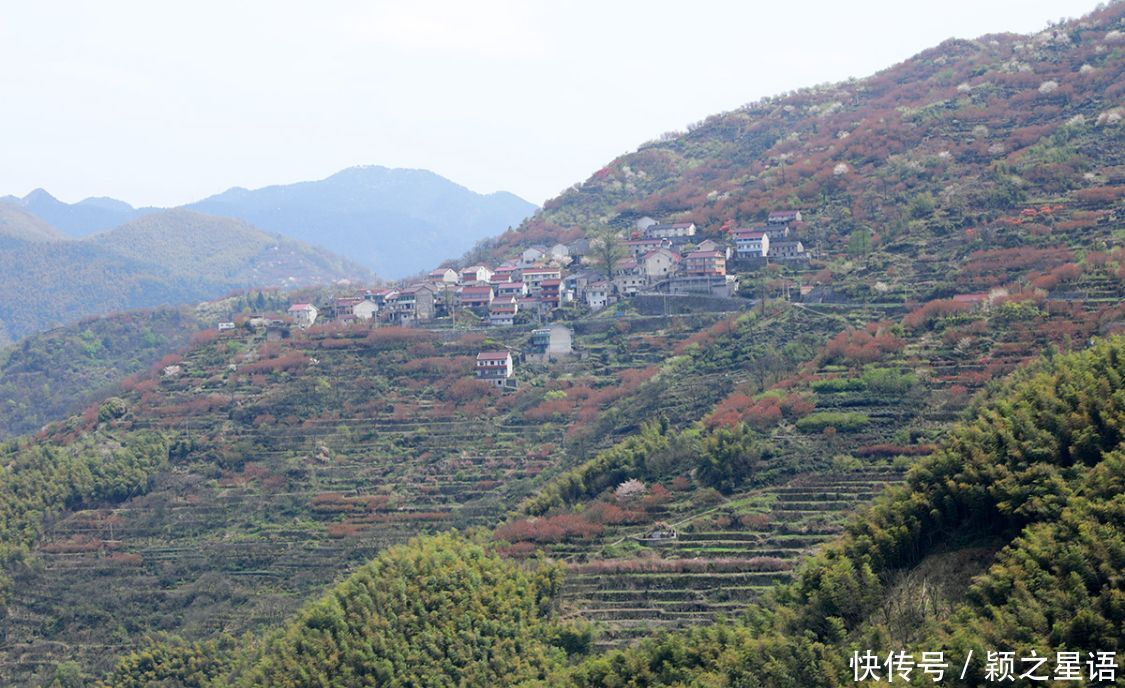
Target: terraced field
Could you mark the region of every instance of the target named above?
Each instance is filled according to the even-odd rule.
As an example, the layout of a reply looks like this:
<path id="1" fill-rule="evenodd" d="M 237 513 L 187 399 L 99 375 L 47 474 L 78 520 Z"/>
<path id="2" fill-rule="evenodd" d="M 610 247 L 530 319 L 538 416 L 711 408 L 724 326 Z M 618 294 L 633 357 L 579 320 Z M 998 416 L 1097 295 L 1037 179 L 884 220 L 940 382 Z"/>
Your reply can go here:
<path id="1" fill-rule="evenodd" d="M 532 490 L 542 470 L 562 464 L 569 418 L 533 423 L 522 414 L 546 393 L 545 380 L 561 375 L 600 385 L 616 383 L 616 373 L 659 363 L 658 347 L 631 347 L 615 329 L 609 336 L 580 337 L 580 344 L 606 351 L 614 365 L 604 370 L 588 355 L 554 368 L 527 365 L 521 372 L 522 394 L 450 397 L 451 383 L 471 377 L 471 356 L 486 345 L 479 336 L 411 334 L 405 344 L 386 345 L 329 333 L 278 344 L 242 331 L 202 345 L 135 385 L 125 423 L 129 429 L 158 429 L 175 438 L 174 457 L 147 492 L 110 507 L 75 511 L 51 523 L 29 566 L 18 572 L 8 616 L 0 632 L 0 675 L 25 678 L 66 658 L 101 672 L 116 653 L 135 646 L 143 634 L 166 631 L 192 639 L 270 626 L 290 614 L 302 601 L 384 548 L 421 533 L 494 524 L 509 508 Z M 672 345 L 692 333 L 688 327 L 649 333 Z M 617 425 L 607 425 L 606 433 L 585 440 L 593 450 L 611 441 Z M 628 401 L 632 388 L 613 398 Z M 418 358 L 434 368 L 417 368 Z"/>
<path id="2" fill-rule="evenodd" d="M 767 433 L 776 453 L 763 467 L 758 487 L 722 498 L 691 487 L 660 506 L 647 505 L 631 525 L 606 525 L 598 535 L 544 546 L 545 551 L 568 562 L 570 570 L 563 598 L 563 613 L 595 622 L 604 629 L 599 642 L 609 647 L 624 644 L 654 628 L 677 627 L 737 614 L 772 585 L 788 579 L 799 560 L 839 532 L 847 516 L 866 504 L 886 486 L 901 482 L 913 455 L 926 453 L 976 389 L 1023 363 L 1051 344 L 1069 346 L 1121 317 L 1119 300 L 1092 306 L 1081 302 L 1061 308 L 1048 303 L 1035 317 L 1014 323 L 993 311 L 982 309 L 944 321 L 877 363 L 847 365 L 827 355 L 794 386 L 786 388 L 814 395 L 816 413 L 863 416 L 862 424 L 850 431 L 803 432 L 785 421 Z M 822 317 L 853 318 L 859 310 L 836 306 L 822 309 Z M 731 372 L 732 387 L 747 382 L 748 370 Z M 629 504 L 611 496 L 601 498 L 629 509 Z M 661 530 L 675 530 L 675 536 L 653 536 Z"/>
<path id="3" fill-rule="evenodd" d="M 664 515 L 676 535 L 651 538 L 651 529 L 621 529 L 610 535 L 644 548 L 631 559 L 613 559 L 571 564 L 562 598 L 563 613 L 604 624 L 601 645 L 619 645 L 658 627 L 677 627 L 740 614 L 747 604 L 775 584 L 788 578 L 796 561 L 839 532 L 843 519 L 889 484 L 901 481 L 902 468 L 875 467 L 828 473 L 804 474 L 778 486 L 751 491 L 713 507 L 694 511 L 672 507 Z M 737 522 L 722 529 L 715 524 L 716 511 Z"/>

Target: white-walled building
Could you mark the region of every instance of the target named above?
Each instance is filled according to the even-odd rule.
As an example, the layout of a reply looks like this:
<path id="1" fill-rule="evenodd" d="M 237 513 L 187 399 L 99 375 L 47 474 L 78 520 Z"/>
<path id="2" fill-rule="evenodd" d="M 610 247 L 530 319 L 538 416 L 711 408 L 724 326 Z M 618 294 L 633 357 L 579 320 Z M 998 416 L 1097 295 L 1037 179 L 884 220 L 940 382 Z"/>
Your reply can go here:
<path id="1" fill-rule="evenodd" d="M 301 303 L 291 305 L 288 310 L 288 314 L 292 317 L 295 323 L 298 327 L 305 328 L 309 327 L 315 323 L 319 311 L 311 304 Z"/>

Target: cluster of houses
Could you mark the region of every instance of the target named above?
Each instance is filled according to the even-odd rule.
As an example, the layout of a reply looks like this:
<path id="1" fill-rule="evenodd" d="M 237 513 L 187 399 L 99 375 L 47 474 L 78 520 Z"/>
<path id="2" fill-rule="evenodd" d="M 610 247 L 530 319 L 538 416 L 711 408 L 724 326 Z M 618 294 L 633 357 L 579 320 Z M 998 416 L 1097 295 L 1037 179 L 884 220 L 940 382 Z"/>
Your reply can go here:
<path id="1" fill-rule="evenodd" d="M 518 256 L 495 268 L 478 264 L 458 269 L 443 267 L 431 271 L 425 279 L 404 287 L 368 291 L 355 295 L 338 297 L 319 310 L 311 304 L 295 304 L 288 310 L 296 325 L 306 328 L 321 318 L 339 321 L 376 319 L 402 326 L 470 310 L 492 326 L 512 326 L 521 314 L 538 321 L 555 309 L 576 302 L 598 311 L 620 299 L 642 293 L 731 295 L 738 289 L 735 277 L 727 272 L 731 262 L 747 269 L 768 261 L 807 261 L 804 245 L 791 234 L 791 224 L 801 221 L 800 210 L 771 211 L 764 226 L 728 229 L 729 241 L 697 240 L 695 223 L 660 223 L 649 217 L 640 218 L 624 243 L 625 252 L 610 272 L 585 265 L 581 259 L 591 251 L 585 238 L 570 244 L 527 248 Z"/>
<path id="2" fill-rule="evenodd" d="M 624 242 L 628 255 L 616 265 L 612 279 L 603 278 L 583 284 L 581 274 L 573 279 L 577 291 L 591 309 L 602 309 L 616 298 L 631 296 L 641 292 L 679 294 L 701 293 L 729 297 L 738 287 L 728 269 L 733 263 L 742 268 L 751 269 L 772 260 L 789 261 L 808 261 L 808 256 L 802 243 L 794 237 L 790 225 L 801 221 L 801 213 L 795 210 L 770 212 L 766 226 L 729 229 L 729 241 L 697 240 L 694 222 L 665 224 L 648 217 L 641 218 L 629 239 Z"/>
<path id="3" fill-rule="evenodd" d="M 809 257 L 802 242 L 791 236 L 790 224 L 801 221 L 801 214 L 799 210 L 770 211 L 766 225 L 756 227 L 732 229 L 731 233 L 735 255 L 742 260 L 759 262 L 768 260 L 785 261 L 807 261 Z"/>

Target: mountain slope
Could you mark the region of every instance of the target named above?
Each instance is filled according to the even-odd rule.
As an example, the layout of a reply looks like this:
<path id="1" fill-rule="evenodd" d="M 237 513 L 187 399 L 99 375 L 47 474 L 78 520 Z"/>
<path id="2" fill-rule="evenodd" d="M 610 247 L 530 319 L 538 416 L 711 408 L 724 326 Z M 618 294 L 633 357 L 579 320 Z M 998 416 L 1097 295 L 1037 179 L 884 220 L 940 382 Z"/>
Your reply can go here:
<path id="1" fill-rule="evenodd" d="M 461 253 L 482 239 L 519 223 L 536 208 L 531 204 L 505 191 L 482 196 L 428 171 L 367 166 L 346 169 L 323 180 L 249 190 L 236 188 L 186 206 L 207 213 L 241 218 L 264 229 L 296 238 L 348 255 L 385 277 L 398 278 L 427 269 L 441 260 Z"/>
<path id="2" fill-rule="evenodd" d="M 1125 563 L 1125 465 L 1122 442 L 1125 437 L 1125 338 L 1115 337 L 1021 370 L 979 398 L 969 420 L 955 426 L 932 455 L 918 460 L 903 485 L 891 488 L 850 520 L 845 531 L 798 568 L 791 583 L 779 587 L 742 619 L 648 637 L 631 649 L 597 652 L 582 624 L 554 629 L 558 582 L 539 560 L 529 572 L 487 554 L 475 544 L 446 535 L 390 549 L 299 612 L 282 630 L 213 655 L 206 652 L 216 641 L 191 647 L 159 641 L 124 657 L 108 684 L 122 688 L 155 679 L 182 681 L 193 671 L 207 675 L 198 685 L 313 686 L 387 681 L 410 674 L 418 685 L 455 685 L 458 677 L 488 670 L 479 663 L 485 656 L 510 668 L 490 680 L 501 686 L 801 686 L 813 688 L 850 685 L 849 656 L 893 647 L 918 660 L 923 652 L 942 651 L 951 666 L 968 663 L 965 679 L 947 668 L 946 681 L 955 686 L 987 685 L 985 658 L 991 647 L 1010 647 L 1019 656 L 1053 657 L 1056 647 L 1079 651 L 1081 671 L 1088 653 L 1118 646 L 1123 621 L 1121 568 Z M 526 662 L 512 664 L 511 649 L 522 646 Z M 675 594 L 671 576 L 662 576 L 660 591 Z M 606 580 L 608 594 L 621 595 L 617 580 Z M 875 675 L 889 671 L 876 656 Z M 924 671 L 910 662 L 915 677 Z"/>
<path id="3" fill-rule="evenodd" d="M 346 261 L 322 249 L 309 246 L 295 240 L 271 235 L 241 220 L 214 216 L 183 209 L 174 209 L 135 220 L 106 233 L 89 238 L 85 242 L 124 257 L 155 264 L 171 275 L 217 280 L 227 279 L 244 286 L 273 287 L 288 281 L 304 285 L 331 280 L 333 274 L 342 274 L 350 267 Z"/>
<path id="4" fill-rule="evenodd" d="M 211 217 L 188 210 L 173 210 L 147 216 L 110 231 L 79 240 L 18 241 L 0 254 L 0 343 L 89 315 L 129 309 L 198 302 L 241 288 L 291 287 L 327 283 L 347 277 L 364 279 L 367 271 L 327 252 L 298 241 L 272 236 L 236 219 Z"/>
<path id="5" fill-rule="evenodd" d="M 22 198 L 7 196 L 0 200 L 6 201 L 18 206 L 72 237 L 81 237 L 112 228 L 146 214 L 157 212 L 155 208 L 137 209 L 122 201 L 110 198 L 88 198 L 72 205 L 60 201 L 43 189 L 36 189 Z"/>
<path id="6" fill-rule="evenodd" d="M 42 242 L 63 240 L 66 236 L 44 221 L 19 207 L 10 203 L 0 201 L 0 245 L 10 245 L 16 242 Z"/>
<path id="7" fill-rule="evenodd" d="M 934 244 L 949 246 L 963 257 L 973 250 L 993 248 L 994 237 L 1026 208 L 1059 203 L 1078 214 L 1056 229 L 1051 217 L 1036 219 L 1040 240 L 1067 240 L 1106 221 L 1123 196 L 1121 102 L 1125 87 L 1121 32 L 1125 5 L 1117 3 L 1079 20 L 1029 36 L 1002 33 L 973 40 L 951 40 L 870 77 L 768 98 L 731 112 L 714 115 L 680 133 L 668 134 L 612 161 L 583 182 L 551 200 L 528 222 L 483 247 L 472 259 L 499 260 L 520 246 L 569 238 L 605 224 L 625 231 L 641 215 L 696 222 L 704 236 L 721 237 L 723 225 L 741 226 L 764 221 L 769 211 L 793 207 L 804 212 L 797 236 L 827 260 L 845 255 L 850 236 L 860 232 L 903 258 L 925 258 Z M 948 285 L 905 261 L 894 262 L 895 274 L 878 276 L 899 299 L 931 297 Z"/>
<path id="8" fill-rule="evenodd" d="M 1125 564 L 1125 462 L 1123 458 L 1125 340 L 1119 337 L 1021 371 L 982 399 L 969 421 L 955 428 L 938 452 L 915 465 L 904 486 L 890 490 L 850 522 L 847 532 L 799 569 L 794 583 L 753 614 L 754 625 L 709 629 L 645 641 L 638 648 L 597 658 L 578 668 L 571 686 L 629 685 L 674 686 L 704 684 L 718 686 L 765 685 L 840 686 L 854 680 L 847 660 L 856 652 L 902 650 L 920 660 L 923 652 L 941 651 L 957 670 L 947 669 L 945 681 L 953 686 L 987 686 L 986 654 L 1001 645 L 1021 657 L 1050 657 L 1063 648 L 1077 652 L 1083 676 L 1089 656 L 1104 647 L 1119 649 L 1125 614 L 1120 604 L 1125 588 L 1119 572 Z M 957 555 L 967 553 L 982 561 L 975 575 L 958 575 Z M 876 658 L 874 672 L 885 681 L 887 672 Z"/>
<path id="9" fill-rule="evenodd" d="M 151 310 L 133 311 L 86 319 L 68 326 L 25 337 L 18 343 L 0 352 L 0 439 L 34 431 L 48 422 L 66 417 L 118 386 L 126 376 L 146 369 L 166 354 L 186 346 L 191 336 L 204 326 L 186 309 L 159 308 Z"/>

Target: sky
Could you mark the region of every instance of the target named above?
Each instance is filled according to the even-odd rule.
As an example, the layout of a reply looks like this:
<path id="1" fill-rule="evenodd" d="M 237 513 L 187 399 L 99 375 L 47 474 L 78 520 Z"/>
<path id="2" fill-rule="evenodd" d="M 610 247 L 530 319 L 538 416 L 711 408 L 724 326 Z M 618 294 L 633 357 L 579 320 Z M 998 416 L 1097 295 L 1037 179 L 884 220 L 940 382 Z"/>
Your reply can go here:
<path id="1" fill-rule="evenodd" d="M 973 38 L 987 33 L 1039 31 L 1050 21 L 1083 15 L 1096 7 L 1093 0 L 870 0 L 832 1 L 498 0 L 382 1 L 196 0 L 179 3 L 107 0 L 70 2 L 3 0 L 0 10 L 0 194 L 22 195 L 39 186 L 70 203 L 91 196 L 111 196 L 139 205 L 175 206 L 239 185 L 250 188 L 326 177 L 342 168 L 363 164 L 429 169 L 481 193 L 507 189 L 539 205 L 618 156 L 662 134 L 766 96 L 877 72 L 952 37 Z"/>

